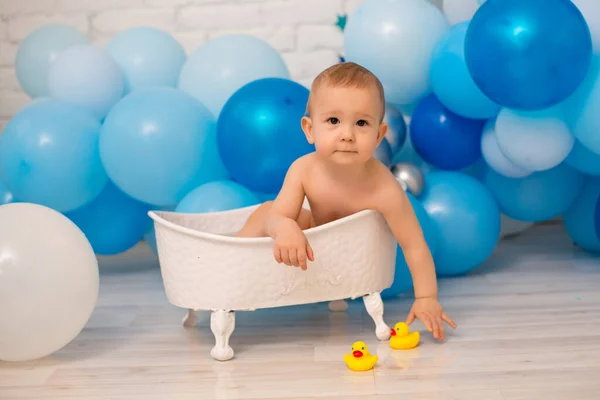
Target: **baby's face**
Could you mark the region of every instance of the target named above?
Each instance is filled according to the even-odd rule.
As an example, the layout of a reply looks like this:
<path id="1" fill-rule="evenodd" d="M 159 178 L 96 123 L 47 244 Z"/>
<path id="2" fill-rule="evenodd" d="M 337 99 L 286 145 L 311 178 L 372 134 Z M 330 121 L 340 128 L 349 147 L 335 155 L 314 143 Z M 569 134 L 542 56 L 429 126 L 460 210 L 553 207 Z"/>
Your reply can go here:
<path id="1" fill-rule="evenodd" d="M 372 157 L 387 130 L 387 126 L 380 123 L 380 117 L 383 109 L 376 88 L 337 87 L 320 87 L 311 101 L 311 118 L 303 120 L 303 127 L 309 142 L 314 143 L 317 153 L 338 164 L 349 164 L 364 163 Z"/>

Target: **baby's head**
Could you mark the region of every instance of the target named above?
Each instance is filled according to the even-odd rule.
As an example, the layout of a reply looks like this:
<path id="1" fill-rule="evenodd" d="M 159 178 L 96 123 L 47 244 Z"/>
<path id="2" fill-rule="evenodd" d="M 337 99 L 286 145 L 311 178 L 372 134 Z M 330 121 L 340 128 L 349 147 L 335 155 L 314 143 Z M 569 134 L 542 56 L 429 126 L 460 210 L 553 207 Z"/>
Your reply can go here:
<path id="1" fill-rule="evenodd" d="M 315 144 L 317 153 L 337 163 L 346 164 L 364 163 L 371 158 L 387 131 L 387 125 L 383 122 L 385 111 L 385 100 L 383 86 L 377 77 L 365 68 L 355 63 L 347 62 L 334 65 L 320 73 L 313 82 L 307 105 L 307 115 L 302 120 L 302 127 L 310 143 Z"/>

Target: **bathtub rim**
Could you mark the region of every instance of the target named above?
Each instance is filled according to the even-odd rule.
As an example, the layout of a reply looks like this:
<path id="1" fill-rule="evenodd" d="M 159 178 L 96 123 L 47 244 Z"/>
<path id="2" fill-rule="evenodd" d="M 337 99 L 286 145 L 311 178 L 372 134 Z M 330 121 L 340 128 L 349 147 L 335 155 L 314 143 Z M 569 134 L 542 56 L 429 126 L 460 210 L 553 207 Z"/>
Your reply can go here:
<path id="1" fill-rule="evenodd" d="M 273 239 L 270 237 L 239 237 L 216 234 L 197 230 L 183 226 L 167 220 L 160 215 L 169 214 L 183 214 L 192 216 L 205 215 L 210 214 L 214 216 L 219 214 L 242 213 L 242 211 L 247 211 L 252 208 L 256 208 L 257 205 L 231 210 L 208 213 L 181 213 L 173 211 L 150 210 L 147 214 L 154 222 L 171 229 L 187 235 L 202 239 L 233 244 L 263 244 L 272 243 Z M 322 225 L 307 229 L 303 231 L 307 236 L 311 236 L 333 228 L 337 227 L 346 223 L 376 215 L 382 213 L 373 209 L 366 209 Z"/>

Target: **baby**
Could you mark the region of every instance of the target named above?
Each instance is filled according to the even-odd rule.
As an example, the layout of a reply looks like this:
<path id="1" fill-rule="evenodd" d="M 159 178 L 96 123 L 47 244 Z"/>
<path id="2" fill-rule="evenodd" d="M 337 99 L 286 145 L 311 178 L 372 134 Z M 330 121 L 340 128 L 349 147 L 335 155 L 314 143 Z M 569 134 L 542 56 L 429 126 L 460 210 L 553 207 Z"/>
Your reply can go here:
<path id="1" fill-rule="evenodd" d="M 436 339 L 444 339 L 444 321 L 454 328 L 455 324 L 443 311 L 438 299 L 437 281 L 432 257 L 408 197 L 392 173 L 380 162 L 372 156 L 389 128 L 383 121 L 385 112 L 384 89 L 376 76 L 366 69 L 354 63 L 346 62 L 330 67 L 317 76 L 312 85 L 308 101 L 306 116 L 302 118 L 301 125 L 308 141 L 315 146 L 315 151 L 296 160 L 289 168 L 281 190 L 273 202 L 264 203 L 255 210 L 237 236 L 244 237 L 271 236 L 274 240 L 274 257 L 277 262 L 307 270 L 307 260 L 314 261 L 315 255 L 303 232 L 307 229 L 339 219 L 367 209 L 377 210 L 382 214 L 402 249 L 413 279 L 416 299 L 406 320 L 409 325 L 418 317 Z M 302 207 L 305 197 L 310 205 L 310 211 Z"/>

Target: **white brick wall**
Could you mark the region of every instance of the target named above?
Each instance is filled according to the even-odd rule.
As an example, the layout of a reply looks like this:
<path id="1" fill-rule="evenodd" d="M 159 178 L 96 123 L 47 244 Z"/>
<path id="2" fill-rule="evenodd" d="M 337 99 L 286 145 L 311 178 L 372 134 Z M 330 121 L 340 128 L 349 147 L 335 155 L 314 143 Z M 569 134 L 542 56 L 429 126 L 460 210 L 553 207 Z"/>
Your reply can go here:
<path id="1" fill-rule="evenodd" d="M 319 71 L 337 62 L 343 47 L 343 34 L 335 25 L 337 14 L 351 13 L 363 0 L 0 0 L 0 133 L 9 118 L 28 102 L 28 98 L 21 90 L 14 71 L 14 62 L 19 43 L 34 29 L 50 23 L 61 23 L 74 26 L 90 36 L 95 45 L 103 46 L 118 32 L 130 27 L 142 25 L 157 27 L 171 32 L 189 53 L 210 38 L 227 33 L 247 33 L 264 39 L 281 52 L 288 65 L 293 78 L 303 84 L 308 85 Z"/>

